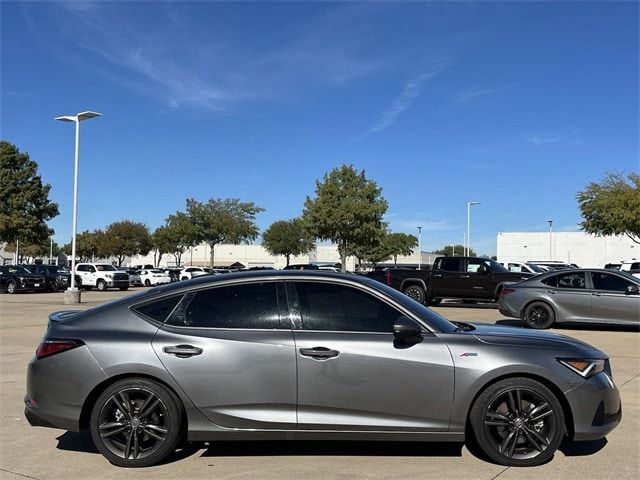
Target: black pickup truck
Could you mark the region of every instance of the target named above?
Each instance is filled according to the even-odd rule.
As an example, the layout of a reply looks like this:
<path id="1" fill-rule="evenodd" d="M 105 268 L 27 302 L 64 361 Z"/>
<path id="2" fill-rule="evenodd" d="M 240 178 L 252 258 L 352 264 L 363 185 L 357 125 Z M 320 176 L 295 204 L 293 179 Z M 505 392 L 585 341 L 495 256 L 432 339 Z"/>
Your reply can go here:
<path id="1" fill-rule="evenodd" d="M 510 272 L 501 265 L 491 259 L 471 257 L 437 257 L 430 270 L 420 270 L 397 268 L 391 268 L 381 271 L 369 272 L 367 276 L 382 282 L 406 294 L 417 301 L 431 305 L 437 305 L 445 298 L 472 300 L 496 301 L 505 282 L 516 282 L 529 278 L 533 274 L 520 272 Z"/>

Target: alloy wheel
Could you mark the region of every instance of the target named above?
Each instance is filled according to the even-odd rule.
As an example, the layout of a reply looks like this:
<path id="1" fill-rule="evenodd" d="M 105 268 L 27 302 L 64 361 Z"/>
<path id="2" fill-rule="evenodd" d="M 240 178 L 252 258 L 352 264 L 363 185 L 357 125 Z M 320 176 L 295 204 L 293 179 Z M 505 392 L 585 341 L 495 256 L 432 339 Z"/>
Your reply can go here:
<path id="1" fill-rule="evenodd" d="M 541 327 L 548 324 L 549 320 L 551 319 L 551 315 L 548 309 L 541 305 L 536 305 L 531 307 L 530 307 L 527 313 L 527 319 L 530 324 L 536 326 Z"/>

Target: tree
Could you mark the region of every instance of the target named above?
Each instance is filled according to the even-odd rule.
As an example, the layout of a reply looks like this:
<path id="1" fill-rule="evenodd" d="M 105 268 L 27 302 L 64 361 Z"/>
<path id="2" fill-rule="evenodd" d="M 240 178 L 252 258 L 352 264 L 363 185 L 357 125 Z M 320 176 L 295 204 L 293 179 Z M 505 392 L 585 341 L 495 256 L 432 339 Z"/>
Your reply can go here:
<path id="1" fill-rule="evenodd" d="M 268 252 L 273 255 L 284 255 L 286 259 L 286 265 L 289 266 L 291 255 L 300 255 L 308 252 L 313 249 L 315 245 L 313 240 L 305 229 L 301 220 L 296 218 L 291 220 L 282 220 L 274 222 L 263 234 L 263 245 Z"/>
<path id="2" fill-rule="evenodd" d="M 394 260 L 394 266 L 397 265 L 397 259 L 398 255 L 410 255 L 412 251 L 418 244 L 418 239 L 414 235 L 402 233 L 390 233 L 384 237 L 383 244 L 386 250 Z"/>
<path id="3" fill-rule="evenodd" d="M 432 251 L 433 253 L 438 255 L 445 256 L 465 256 L 465 245 L 457 244 L 452 246 L 450 245 L 446 245 L 440 249 Z M 476 250 L 470 249 L 468 256 L 475 257 L 477 256 Z"/>
<path id="4" fill-rule="evenodd" d="M 170 251 L 174 256 L 177 265 L 181 266 L 181 258 L 186 249 L 193 247 L 197 242 L 197 232 L 195 227 L 188 215 L 183 212 L 177 212 L 167 218 L 164 233 L 169 241 L 170 238 L 173 243 L 172 248 Z"/>
<path id="5" fill-rule="evenodd" d="M 29 243 L 20 242 L 18 256 L 18 263 L 31 263 L 38 258 L 48 258 L 50 253 L 56 258 L 61 249 L 55 241 L 52 246 L 49 239 L 45 240 L 47 241 L 35 243 Z M 3 248 L 10 253 L 14 253 L 16 246 L 14 243 L 9 243 Z"/>
<path id="6" fill-rule="evenodd" d="M 59 214 L 58 205 L 50 201 L 48 197 L 51 186 L 43 183 L 41 178 L 37 173 L 37 163 L 31 159 L 27 153 L 22 153 L 14 144 L 3 140 L 0 144 L 0 242 L 12 243 L 19 239 L 27 244 L 36 245 L 48 240 L 52 232 L 47 226 L 46 222 Z"/>
<path id="7" fill-rule="evenodd" d="M 103 231 L 99 229 L 94 231 L 90 231 L 86 230 L 76 235 L 76 255 L 80 260 L 82 262 L 91 260 L 94 258 L 104 258 L 109 256 L 108 248 L 106 244 L 105 235 Z M 69 257 L 72 253 L 72 241 L 64 245 L 62 249 Z"/>
<path id="8" fill-rule="evenodd" d="M 341 270 L 345 273 L 347 256 L 372 243 L 371 239 L 383 235 L 386 227 L 382 219 L 388 207 L 386 200 L 382 196 L 382 189 L 373 181 L 366 178 L 365 173 L 356 171 L 352 165 L 344 165 L 324 175 L 323 181 L 316 181 L 315 198 L 306 197 L 303 215 L 305 226 L 311 235 L 320 239 L 333 241 L 337 244 L 341 259 Z"/>
<path id="9" fill-rule="evenodd" d="M 592 182 L 582 191 L 576 195 L 583 220 L 580 225 L 585 232 L 600 236 L 607 235 L 625 235 L 634 242 L 640 244 L 640 174 L 632 173 L 627 176 L 617 173 L 608 173 L 601 183 Z"/>
<path id="10" fill-rule="evenodd" d="M 151 236 L 147 227 L 142 223 L 135 222 L 128 220 L 111 223 L 104 232 L 105 246 L 105 253 L 109 256 L 115 257 L 120 267 L 125 257 L 137 255 L 145 255 L 151 250 L 152 246 Z"/>
<path id="11" fill-rule="evenodd" d="M 222 243 L 238 244 L 244 241 L 254 240 L 258 235 L 259 230 L 255 223 L 255 216 L 264 210 L 252 202 L 241 202 L 238 198 L 224 199 L 216 198 L 204 203 L 191 199 L 187 199 L 187 215 L 195 228 L 195 238 L 200 242 L 205 242 L 211 247 L 210 266 L 214 266 L 215 252 L 215 245 Z"/>
<path id="12" fill-rule="evenodd" d="M 176 242 L 167 226 L 159 226 L 151 235 L 151 241 L 154 252 L 154 266 L 158 266 L 164 254 L 173 253 L 176 247 Z"/>

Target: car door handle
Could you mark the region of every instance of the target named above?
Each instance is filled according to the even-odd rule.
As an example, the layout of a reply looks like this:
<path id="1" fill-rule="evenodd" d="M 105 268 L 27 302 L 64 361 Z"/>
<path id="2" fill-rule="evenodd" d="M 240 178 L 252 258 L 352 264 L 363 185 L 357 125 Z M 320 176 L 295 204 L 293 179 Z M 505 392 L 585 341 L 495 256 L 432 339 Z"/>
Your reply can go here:
<path id="1" fill-rule="evenodd" d="M 167 354 L 174 355 L 180 358 L 187 358 L 196 355 L 200 355 L 203 351 L 203 349 L 189 345 L 177 345 L 175 346 L 168 346 L 163 348 L 163 352 Z"/>
<path id="2" fill-rule="evenodd" d="M 470 275 L 461 275 L 461 278 L 470 278 Z"/>
<path id="3" fill-rule="evenodd" d="M 442 275 L 440 274 L 434 274 L 433 277 L 438 278 L 442 278 Z"/>
<path id="4" fill-rule="evenodd" d="M 334 358 L 338 356 L 340 352 L 335 350 L 332 350 L 325 347 L 315 347 L 311 348 L 300 348 L 300 355 L 310 357 L 316 359 L 327 359 Z"/>

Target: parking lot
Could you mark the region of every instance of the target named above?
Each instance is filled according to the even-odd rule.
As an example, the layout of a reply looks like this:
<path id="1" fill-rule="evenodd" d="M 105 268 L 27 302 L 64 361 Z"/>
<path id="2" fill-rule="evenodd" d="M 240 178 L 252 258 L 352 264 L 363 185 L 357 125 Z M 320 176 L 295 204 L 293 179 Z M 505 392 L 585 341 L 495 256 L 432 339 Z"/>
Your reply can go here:
<path id="1" fill-rule="evenodd" d="M 426 478 L 509 479 L 631 479 L 640 476 L 640 334 L 636 328 L 596 326 L 575 326 L 558 328 L 554 331 L 586 341 L 608 353 L 611 358 L 614 380 L 620 389 L 623 403 L 623 421 L 604 441 L 565 444 L 550 463 L 539 467 L 525 469 L 507 468 L 479 460 L 464 447 L 454 444 L 371 442 L 221 442 L 213 444 L 195 444 L 178 453 L 167 464 L 146 469 L 126 470 L 112 466 L 95 450 L 88 435 L 29 426 L 23 416 L 26 367 L 44 332 L 49 312 L 71 308 L 63 303 L 63 293 L 39 294 L 0 295 L 0 370 L 2 383 L 0 391 L 0 430 L 2 441 L 0 448 L 0 478 L 15 479 L 145 478 L 280 479 L 422 479 Z M 518 321 L 502 317 L 493 305 L 446 304 L 434 309 L 452 320 L 519 325 Z M 70 307 L 84 309 L 132 292 L 93 292 L 83 292 L 82 304 Z"/>

